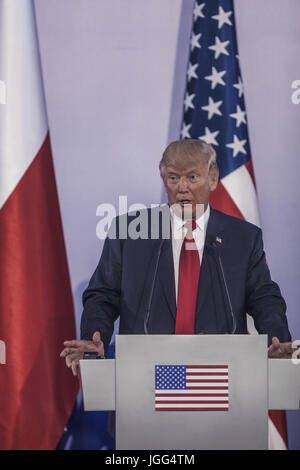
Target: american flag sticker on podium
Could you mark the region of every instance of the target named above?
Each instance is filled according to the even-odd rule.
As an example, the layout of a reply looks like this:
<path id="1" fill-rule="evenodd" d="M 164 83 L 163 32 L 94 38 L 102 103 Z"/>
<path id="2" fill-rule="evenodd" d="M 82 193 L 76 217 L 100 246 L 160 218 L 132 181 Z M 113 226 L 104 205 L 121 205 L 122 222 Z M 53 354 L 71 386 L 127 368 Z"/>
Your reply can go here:
<path id="1" fill-rule="evenodd" d="M 229 392 L 228 365 L 159 365 L 155 366 L 155 411 L 228 411 L 229 405 Z"/>

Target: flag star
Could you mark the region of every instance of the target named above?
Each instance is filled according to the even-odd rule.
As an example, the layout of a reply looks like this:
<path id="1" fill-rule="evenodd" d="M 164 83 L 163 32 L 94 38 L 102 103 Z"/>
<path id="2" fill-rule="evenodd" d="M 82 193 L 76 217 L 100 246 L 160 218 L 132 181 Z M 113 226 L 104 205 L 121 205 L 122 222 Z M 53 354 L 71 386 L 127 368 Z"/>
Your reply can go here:
<path id="1" fill-rule="evenodd" d="M 182 139 L 187 138 L 191 138 L 191 136 L 189 132 L 191 127 L 191 124 L 186 124 L 184 122 L 181 130 L 181 137 Z"/>
<path id="2" fill-rule="evenodd" d="M 222 114 L 219 109 L 219 106 L 223 103 L 222 101 L 214 102 L 212 98 L 210 96 L 209 99 L 208 105 L 202 107 L 200 108 L 208 112 L 208 119 L 211 119 L 215 113 L 216 114 L 222 116 Z"/>
<path id="3" fill-rule="evenodd" d="M 244 111 L 239 107 L 241 106 L 237 105 L 236 112 L 229 115 L 231 117 L 235 119 L 236 119 L 236 126 L 239 127 L 241 123 L 247 124 L 246 123 L 246 111 Z"/>
<path id="4" fill-rule="evenodd" d="M 194 17 L 194 21 L 197 21 L 198 17 L 203 18 L 205 17 L 202 11 L 205 5 L 205 3 L 198 4 L 196 1 L 193 13 Z"/>
<path id="5" fill-rule="evenodd" d="M 234 140 L 232 143 L 228 144 L 226 144 L 226 147 L 233 149 L 233 157 L 236 157 L 239 152 L 246 154 L 246 150 L 244 149 L 244 145 L 245 145 L 247 141 L 246 139 L 241 140 L 237 139 L 239 138 L 235 135 L 233 136 Z"/>
<path id="6" fill-rule="evenodd" d="M 223 79 L 221 78 L 225 75 L 226 71 L 225 70 L 223 71 L 218 72 L 215 67 L 212 67 L 212 74 L 203 78 L 207 79 L 205 80 L 210 80 L 211 82 L 211 89 L 213 89 L 215 88 L 217 84 L 224 85 L 225 87 L 225 83 Z"/>
<path id="7" fill-rule="evenodd" d="M 226 48 L 230 42 L 229 40 L 227 41 L 221 42 L 218 36 L 216 36 L 215 39 L 215 45 L 209 46 L 208 48 L 215 51 L 215 57 L 213 58 L 218 59 L 218 58 L 220 55 L 221 54 L 229 55 L 228 50 L 227 52 Z"/>
<path id="8" fill-rule="evenodd" d="M 231 26 L 232 26 L 232 24 L 229 18 L 232 14 L 232 11 L 227 11 L 226 13 L 220 5 L 219 7 L 219 11 L 218 15 L 216 15 L 212 16 L 212 19 L 214 19 L 218 21 L 218 29 L 221 29 L 225 23 Z"/>
<path id="9" fill-rule="evenodd" d="M 201 45 L 199 43 L 200 38 L 202 34 L 200 33 L 196 35 L 192 31 L 192 35 L 190 43 L 191 48 L 192 52 L 196 46 L 196 48 L 201 48 Z"/>
<path id="10" fill-rule="evenodd" d="M 209 128 L 207 127 L 205 127 L 205 135 L 200 136 L 199 139 L 200 139 L 204 141 L 208 144 L 218 145 L 218 142 L 216 141 L 216 137 L 219 133 L 219 131 L 211 132 Z"/>
<path id="11" fill-rule="evenodd" d="M 186 93 L 184 102 L 185 112 L 190 108 L 194 109 L 194 104 L 193 106 L 192 100 L 194 99 L 195 95 L 196 94 L 193 94 L 189 95 L 187 91 Z"/>
<path id="12" fill-rule="evenodd" d="M 238 89 L 238 96 L 239 98 L 242 97 L 244 89 L 242 81 L 240 76 L 238 79 L 238 83 L 237 83 L 232 86 Z"/>
<path id="13" fill-rule="evenodd" d="M 188 81 L 189 81 L 193 78 L 198 78 L 198 75 L 196 74 L 196 70 L 199 64 L 196 63 L 194 64 L 189 63 L 188 69 L 187 71 Z"/>

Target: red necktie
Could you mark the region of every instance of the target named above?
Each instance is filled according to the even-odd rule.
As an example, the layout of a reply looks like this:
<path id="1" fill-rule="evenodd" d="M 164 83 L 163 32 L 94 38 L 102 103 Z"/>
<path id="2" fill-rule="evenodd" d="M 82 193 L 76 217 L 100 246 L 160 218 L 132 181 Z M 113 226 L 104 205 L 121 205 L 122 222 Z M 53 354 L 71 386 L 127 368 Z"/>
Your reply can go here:
<path id="1" fill-rule="evenodd" d="M 198 250 L 192 233 L 196 226 L 195 221 L 188 221 L 185 225 L 188 230 L 182 245 L 180 254 L 179 267 L 178 292 L 177 309 L 176 317 L 175 334 L 194 334 L 194 329 L 197 295 L 200 270 L 200 262 Z"/>

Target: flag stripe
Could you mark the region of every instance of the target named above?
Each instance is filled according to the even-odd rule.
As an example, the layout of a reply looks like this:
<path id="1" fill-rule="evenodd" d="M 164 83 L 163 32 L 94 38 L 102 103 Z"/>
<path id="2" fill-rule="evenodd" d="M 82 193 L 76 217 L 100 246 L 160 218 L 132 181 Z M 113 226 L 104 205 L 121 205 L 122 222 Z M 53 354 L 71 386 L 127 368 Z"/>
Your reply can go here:
<path id="1" fill-rule="evenodd" d="M 198 384 L 207 383 L 228 383 L 228 380 L 222 379 L 214 379 L 214 381 L 211 377 L 210 379 L 188 379 L 187 378 L 186 383 L 193 384 L 195 384 L 200 383 Z"/>
<path id="2" fill-rule="evenodd" d="M 221 181 L 223 185 L 232 199 L 239 208 L 242 214 L 244 219 L 250 222 L 259 226 L 259 216 L 257 204 L 256 190 L 249 172 L 244 164 L 238 168 L 229 174 L 224 177 Z M 241 186 L 244 189 L 241 192 Z"/>
<path id="3" fill-rule="evenodd" d="M 206 384 L 209 386 L 205 387 L 193 387 L 191 386 L 185 388 L 188 390 L 228 390 L 228 387 L 214 387 L 214 386 L 210 384 Z"/>
<path id="4" fill-rule="evenodd" d="M 228 411 L 228 408 L 189 408 L 182 409 L 178 408 L 170 408 L 166 409 L 162 408 L 156 408 L 156 411 L 160 412 L 167 411 L 185 411 L 183 412 L 192 411 L 199 411 L 197 412 L 204 411 Z"/>
<path id="5" fill-rule="evenodd" d="M 194 378 L 198 377 L 202 378 L 209 377 L 213 378 L 216 377 L 228 376 L 228 373 L 223 372 L 217 373 L 219 372 L 200 372 L 188 373 L 188 371 L 187 370 L 187 375 L 190 377 L 194 377 Z"/>
<path id="6" fill-rule="evenodd" d="M 241 211 L 239 209 L 223 185 L 221 181 L 219 181 L 218 185 L 215 191 L 210 194 L 210 203 L 212 207 L 225 213 L 239 218 L 243 218 Z"/>
<path id="7" fill-rule="evenodd" d="M 186 368 L 187 372 L 188 371 L 191 369 L 203 370 L 210 369 L 217 369 L 224 370 L 224 369 L 228 370 L 228 366 L 224 365 L 200 365 L 202 366 L 196 365 L 187 365 Z"/>
<path id="8" fill-rule="evenodd" d="M 1 20 L 0 35 L 0 63 L 1 79 L 7 84 L 7 99 L 5 105 L 0 105 L 0 153 L 1 157 L 0 166 L 0 210 L 16 187 L 37 154 L 48 132 L 48 125 L 44 105 L 43 87 L 41 79 L 41 74 L 39 53 L 32 1 L 26 0 L 18 3 L 6 1 L 0 2 L 0 16 Z"/>
<path id="9" fill-rule="evenodd" d="M 174 405 L 166 407 L 162 405 L 157 405 L 156 410 L 157 411 L 228 411 L 228 407 L 217 405 L 203 405 L 199 406 L 195 405 L 194 404 L 192 408 L 190 405 L 186 406 L 178 405 L 179 406 Z"/>
<path id="10" fill-rule="evenodd" d="M 253 160 L 248 160 L 250 161 L 246 162 L 245 166 L 247 169 L 251 177 L 254 186 L 256 189 L 256 184 L 254 172 L 252 161 Z"/>

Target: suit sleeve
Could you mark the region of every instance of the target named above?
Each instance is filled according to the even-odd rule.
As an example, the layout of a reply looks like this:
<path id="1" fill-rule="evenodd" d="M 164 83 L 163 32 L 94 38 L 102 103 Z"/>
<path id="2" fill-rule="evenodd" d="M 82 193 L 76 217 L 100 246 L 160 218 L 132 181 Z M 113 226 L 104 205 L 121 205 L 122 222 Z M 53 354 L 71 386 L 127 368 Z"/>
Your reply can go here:
<path id="1" fill-rule="evenodd" d="M 286 315 L 286 304 L 282 296 L 278 285 L 272 281 L 263 248 L 262 233 L 260 229 L 258 229 L 252 252 L 250 258 L 248 267 L 246 291 L 246 308 L 248 313 L 253 317 L 255 326 L 257 330 L 260 334 L 268 334 L 268 343 L 271 344 L 273 336 L 277 336 L 281 342 L 291 341 L 291 336 L 288 327 Z"/>
<path id="2" fill-rule="evenodd" d="M 106 238 L 101 258 L 87 288 L 83 294 L 83 304 L 84 308 L 81 320 L 81 338 L 91 340 L 94 332 L 99 331 L 106 351 L 107 351 L 113 332 L 114 326 L 114 322 L 118 317 L 120 313 L 121 281 L 121 246 L 119 240 Z"/>

